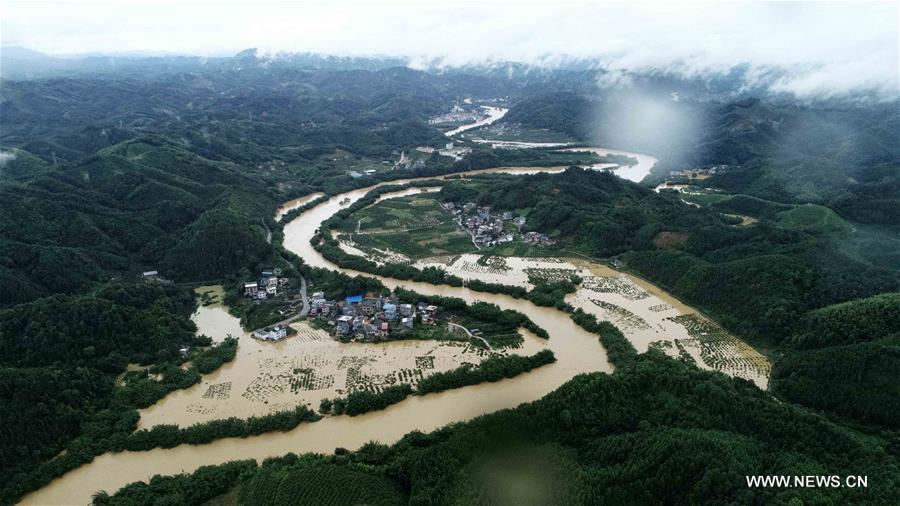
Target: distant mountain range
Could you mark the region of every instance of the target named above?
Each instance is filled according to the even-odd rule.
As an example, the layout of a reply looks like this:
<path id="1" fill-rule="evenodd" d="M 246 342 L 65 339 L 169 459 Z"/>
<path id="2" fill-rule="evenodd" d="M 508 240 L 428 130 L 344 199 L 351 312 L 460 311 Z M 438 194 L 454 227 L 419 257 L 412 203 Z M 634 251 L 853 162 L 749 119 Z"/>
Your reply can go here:
<path id="1" fill-rule="evenodd" d="M 596 89 L 615 91 L 625 88 L 663 94 L 679 99 L 727 101 L 757 96 L 781 103 L 795 102 L 791 94 L 770 92 L 771 86 L 786 75 L 786 70 L 777 68 L 761 69 L 739 64 L 726 71 L 691 76 L 665 69 L 637 72 L 609 71 L 602 60 L 561 56 L 547 57 L 536 63 L 500 61 L 452 64 L 441 58 L 422 58 L 380 55 L 366 56 L 345 56 L 311 53 L 264 53 L 252 47 L 230 56 L 203 56 L 153 52 L 97 53 L 70 55 L 52 55 L 18 46 L 0 47 L 0 78 L 18 80 L 70 76 L 119 76 L 131 74 L 142 78 L 209 71 L 233 71 L 254 68 L 270 70 L 306 69 L 325 70 L 383 70 L 395 67 L 406 67 L 434 74 L 464 74 L 500 78 L 517 82 L 522 86 L 554 82 L 576 83 Z M 840 103 L 880 100 L 884 98 L 864 93 L 828 99 L 824 103 Z"/>

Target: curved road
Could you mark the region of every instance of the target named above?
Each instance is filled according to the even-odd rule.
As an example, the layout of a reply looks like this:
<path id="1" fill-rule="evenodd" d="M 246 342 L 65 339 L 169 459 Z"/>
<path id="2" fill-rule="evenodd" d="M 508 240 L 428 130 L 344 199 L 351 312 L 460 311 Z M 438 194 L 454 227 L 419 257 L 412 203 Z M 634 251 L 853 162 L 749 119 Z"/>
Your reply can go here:
<path id="1" fill-rule="evenodd" d="M 251 333 L 273 326 L 282 326 L 287 325 L 293 322 L 306 317 L 310 309 L 307 293 L 307 283 L 305 278 L 301 275 L 300 277 L 301 283 L 300 291 L 302 307 L 300 312 L 295 315 L 281 321 L 253 331 Z"/>
<path id="2" fill-rule="evenodd" d="M 492 348 L 486 339 L 480 336 L 476 336 L 464 326 L 451 322 L 447 322 L 448 327 L 452 327 L 461 329 L 467 334 L 470 339 L 477 339 L 483 342 L 489 351 L 493 351 Z"/>

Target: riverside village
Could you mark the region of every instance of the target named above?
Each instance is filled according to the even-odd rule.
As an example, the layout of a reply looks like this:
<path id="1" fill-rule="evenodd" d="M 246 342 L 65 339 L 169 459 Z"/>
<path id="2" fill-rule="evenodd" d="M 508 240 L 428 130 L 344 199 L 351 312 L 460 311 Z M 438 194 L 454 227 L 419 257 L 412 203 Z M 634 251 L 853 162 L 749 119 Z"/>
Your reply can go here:
<path id="1" fill-rule="evenodd" d="M 263 270 L 259 280 L 244 282 L 244 297 L 258 303 L 277 298 L 286 302 L 276 311 L 286 319 L 281 323 L 257 330 L 251 334 L 253 338 L 265 341 L 279 341 L 295 333 L 286 323 L 307 315 L 312 324 L 329 331 L 334 337 L 344 342 L 373 342 L 394 339 L 420 325 L 434 326 L 438 319 L 438 306 L 422 303 L 414 305 L 400 300 L 396 295 L 371 297 L 360 295 L 347 296 L 344 300 L 337 301 L 325 298 L 324 292 L 314 292 L 308 300 L 308 313 L 302 313 L 303 298 L 290 278 L 282 277 L 281 268 Z"/>

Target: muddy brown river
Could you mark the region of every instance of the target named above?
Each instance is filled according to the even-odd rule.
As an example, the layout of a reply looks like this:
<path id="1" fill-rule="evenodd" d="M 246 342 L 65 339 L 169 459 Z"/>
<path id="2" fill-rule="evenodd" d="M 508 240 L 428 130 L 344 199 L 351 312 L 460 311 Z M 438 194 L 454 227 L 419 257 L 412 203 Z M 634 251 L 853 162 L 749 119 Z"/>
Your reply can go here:
<path id="1" fill-rule="evenodd" d="M 24 504 L 89 504 L 94 491 L 103 490 L 113 493 L 125 484 L 149 478 L 157 474 L 168 475 L 195 471 L 199 466 L 218 464 L 233 460 L 253 458 L 258 460 L 291 452 L 333 452 L 336 447 L 354 449 L 371 440 L 391 444 L 412 430 L 430 431 L 455 422 L 541 398 L 578 374 L 589 372 L 612 372 L 605 351 L 595 335 L 588 333 L 573 323 L 566 313 L 502 295 L 477 292 L 466 289 L 379 278 L 388 287 L 404 286 L 424 294 L 458 297 L 470 302 L 485 301 L 525 313 L 552 336 L 546 344 L 556 355 L 557 362 L 511 379 L 423 396 L 413 396 L 384 410 L 355 417 L 343 416 L 325 418 L 315 423 L 304 424 L 286 433 L 269 433 L 255 437 L 222 439 L 207 445 L 184 445 L 170 449 L 157 449 L 145 452 L 107 453 L 55 480 L 43 488 L 22 498 Z M 361 273 L 338 268 L 313 249 L 309 241 L 323 221 L 350 203 L 355 202 L 379 184 L 335 196 L 287 223 L 284 229 L 284 246 L 310 265 L 340 271 L 352 275 Z M 195 319 L 201 331 L 211 335 L 238 331 L 231 320 L 223 316 L 221 312 L 208 312 L 204 318 Z M 667 306 L 677 314 L 694 311 L 645 281 L 633 280 L 652 294 L 658 307 Z M 563 171 L 563 167 L 548 168 L 502 168 L 477 171 L 473 173 L 500 172 L 519 174 Z M 303 353 L 302 345 L 296 345 L 291 353 Z M 381 184 L 403 184 L 411 180 L 400 180 Z M 147 412 L 162 417 L 153 407 Z M 596 265 L 597 270 L 608 270 L 606 266 Z M 185 393 L 175 392 L 172 397 L 177 398 Z"/>

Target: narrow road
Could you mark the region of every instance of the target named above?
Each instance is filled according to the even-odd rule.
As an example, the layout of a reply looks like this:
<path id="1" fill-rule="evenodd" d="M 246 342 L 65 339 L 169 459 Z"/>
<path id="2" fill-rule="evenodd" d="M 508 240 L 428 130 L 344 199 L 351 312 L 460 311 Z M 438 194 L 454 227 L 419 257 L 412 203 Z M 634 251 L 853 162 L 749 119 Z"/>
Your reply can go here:
<path id="1" fill-rule="evenodd" d="M 475 234 L 467 229 L 463 224 L 462 222 L 462 218 L 460 217 L 461 218 L 457 218 L 457 222 L 462 229 L 469 235 L 470 235 L 472 244 L 476 247 L 477 250 L 480 250 L 482 248 L 476 243 L 475 238 Z"/>
<path id="2" fill-rule="evenodd" d="M 300 291 L 302 307 L 300 312 L 288 318 L 267 326 L 263 328 L 254 330 L 253 332 L 274 326 L 284 326 L 307 316 L 310 309 L 307 293 L 307 283 L 305 278 L 301 275 L 300 277 L 301 283 Z"/>
<path id="3" fill-rule="evenodd" d="M 307 293 L 307 283 L 306 278 L 301 275 L 300 277 L 301 283 L 300 293 L 301 297 L 302 307 L 300 312 L 297 316 L 301 318 L 306 317 L 310 309 L 309 304 Z"/>
<path id="4" fill-rule="evenodd" d="M 463 330 L 467 334 L 470 339 L 477 339 L 481 341 L 486 346 L 489 351 L 493 351 L 493 350 L 489 343 L 482 337 L 473 335 L 467 328 L 458 324 L 450 322 L 447 322 L 448 327 L 452 327 L 457 328 Z"/>
<path id="5" fill-rule="evenodd" d="M 268 226 L 263 218 L 260 218 L 261 222 L 267 233 L 266 240 L 268 244 L 271 244 L 272 238 L 272 233 Z"/>

